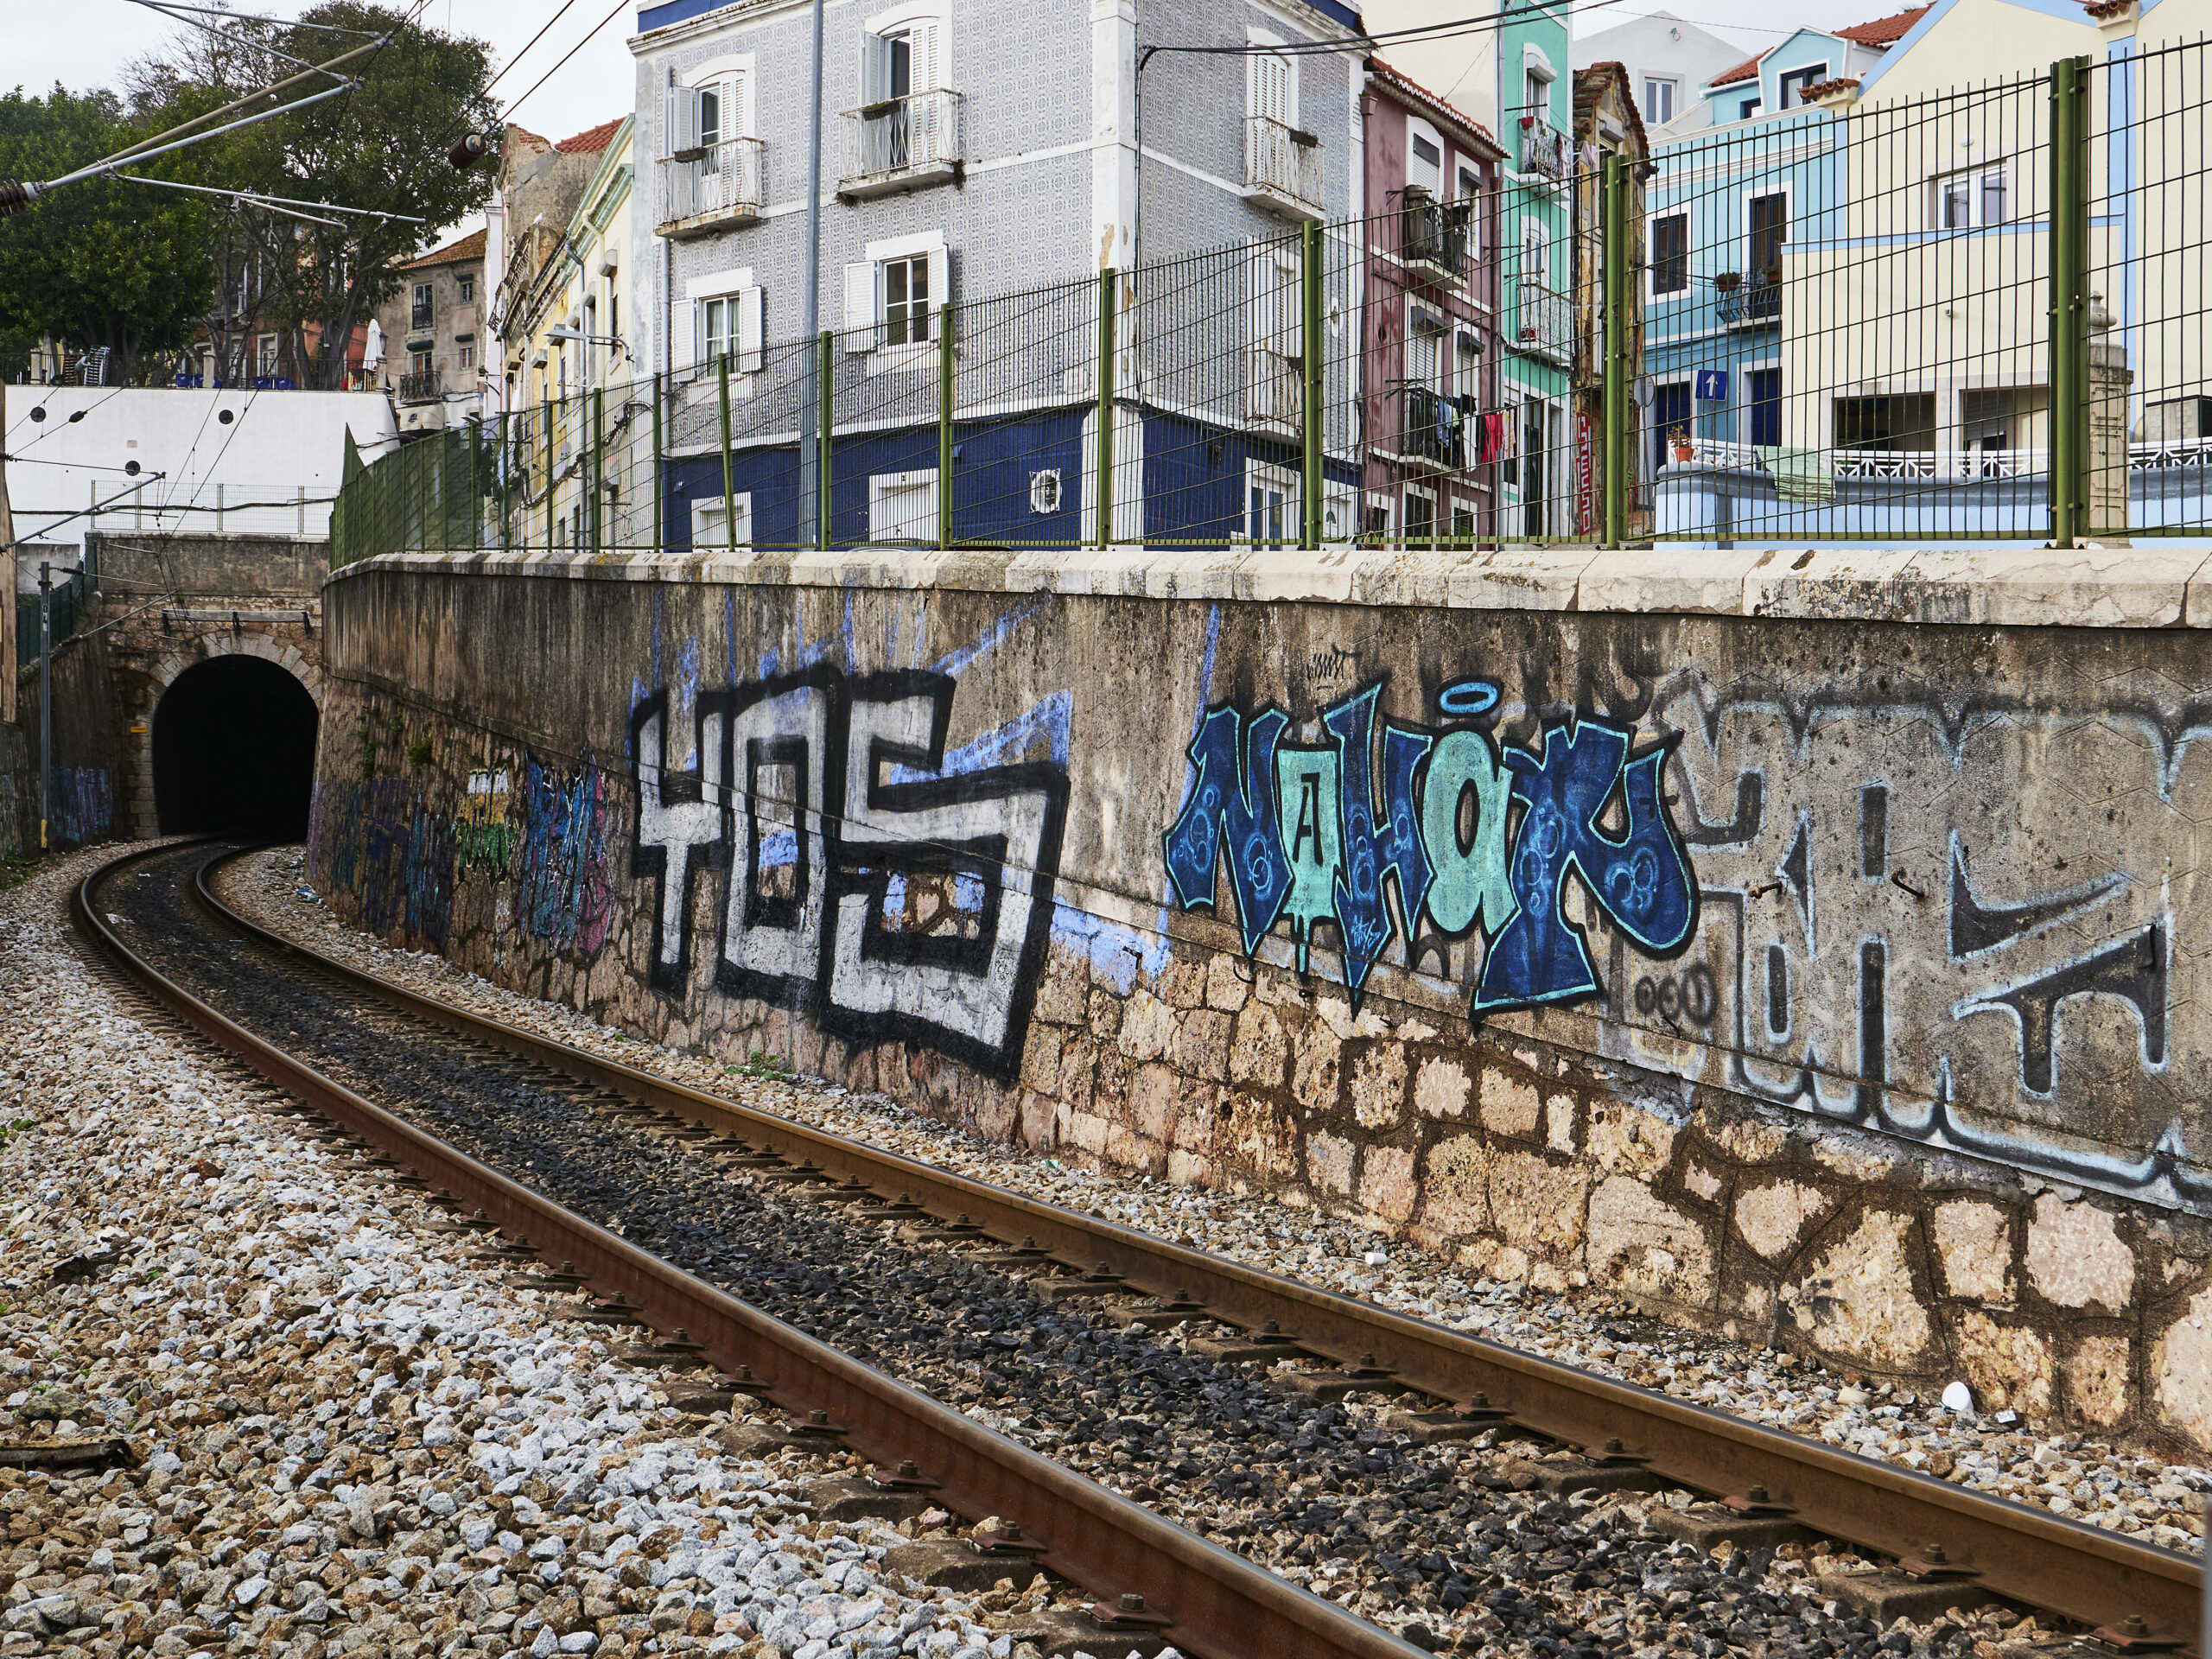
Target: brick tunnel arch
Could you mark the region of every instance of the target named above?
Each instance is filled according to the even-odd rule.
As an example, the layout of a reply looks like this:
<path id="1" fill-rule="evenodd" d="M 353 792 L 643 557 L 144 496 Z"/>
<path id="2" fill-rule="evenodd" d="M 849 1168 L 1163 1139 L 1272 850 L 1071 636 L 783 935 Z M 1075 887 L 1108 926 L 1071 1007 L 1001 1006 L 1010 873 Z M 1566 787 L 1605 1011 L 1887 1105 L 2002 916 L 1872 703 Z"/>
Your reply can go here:
<path id="1" fill-rule="evenodd" d="M 259 638 L 206 641 L 204 656 L 165 663 L 157 675 L 149 741 L 142 753 L 143 779 L 160 833 L 233 832 L 283 841 L 304 839 L 308 825 L 320 715 L 320 676 L 292 649 Z"/>

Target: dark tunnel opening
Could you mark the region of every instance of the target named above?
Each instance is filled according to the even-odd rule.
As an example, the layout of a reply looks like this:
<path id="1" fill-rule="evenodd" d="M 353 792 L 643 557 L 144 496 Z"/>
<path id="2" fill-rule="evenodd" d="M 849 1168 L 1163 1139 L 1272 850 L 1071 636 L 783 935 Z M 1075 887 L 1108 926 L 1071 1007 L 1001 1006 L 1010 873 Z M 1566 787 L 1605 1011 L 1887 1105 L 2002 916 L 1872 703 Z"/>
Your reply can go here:
<path id="1" fill-rule="evenodd" d="M 151 729 L 156 817 L 162 833 L 226 833 L 278 841 L 304 841 L 308 824 L 319 715 L 311 696 L 296 677 L 275 663 L 245 654 L 210 658 L 185 671 L 168 688 L 156 709 Z"/>

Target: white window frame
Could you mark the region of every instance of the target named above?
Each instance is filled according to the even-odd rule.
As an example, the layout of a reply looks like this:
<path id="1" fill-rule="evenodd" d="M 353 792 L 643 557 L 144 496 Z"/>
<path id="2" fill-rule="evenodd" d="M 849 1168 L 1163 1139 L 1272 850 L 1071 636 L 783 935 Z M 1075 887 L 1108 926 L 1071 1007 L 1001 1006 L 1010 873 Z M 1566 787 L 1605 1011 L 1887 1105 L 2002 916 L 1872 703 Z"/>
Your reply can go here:
<path id="1" fill-rule="evenodd" d="M 1656 303 L 1688 298 L 1692 289 L 1691 266 L 1694 245 L 1694 216 L 1687 206 L 1648 211 L 1649 222 L 1655 228 L 1659 223 L 1678 217 L 1683 220 L 1683 280 L 1680 287 L 1662 289 L 1657 286 L 1658 262 L 1656 251 L 1656 235 L 1647 241 L 1647 302 Z"/>
<path id="2" fill-rule="evenodd" d="M 1401 377 L 1408 385 L 1418 384 L 1438 395 L 1449 395 L 1443 391 L 1447 369 L 1452 365 L 1452 353 L 1457 350 L 1452 319 L 1433 305 L 1408 295 L 1405 301 Z M 1415 378 L 1414 359 L 1416 340 L 1423 342 L 1430 372 L 1424 380 Z"/>
<path id="3" fill-rule="evenodd" d="M 676 308 L 677 340 L 671 353 L 673 368 L 697 365 L 709 371 L 715 366 L 707 351 L 709 302 L 721 301 L 737 314 L 738 324 L 731 365 L 733 376 L 753 373 L 763 366 L 765 346 L 765 290 L 755 281 L 753 268 L 747 267 L 702 274 L 686 280 L 685 305 Z"/>
<path id="4" fill-rule="evenodd" d="M 1731 371 L 1731 390 L 1734 410 L 1735 442 L 1747 453 L 1752 442 L 1753 400 L 1751 396 L 1751 375 L 1770 370 L 1780 373 L 1783 367 L 1782 357 L 1778 353 L 1758 360 L 1734 365 Z M 1787 387 L 1785 380 L 1777 400 L 1777 423 L 1782 421 L 1786 411 Z M 1783 431 L 1777 431 L 1777 443 L 1785 435 Z M 1695 397 L 1692 397 L 1693 421 L 1695 414 Z"/>
<path id="5" fill-rule="evenodd" d="M 1244 489 L 1235 541 L 1246 545 L 1278 548 L 1296 543 L 1300 532 L 1300 474 L 1294 468 L 1248 457 L 1245 462 Z M 1277 536 L 1255 536 L 1255 492 L 1262 490 L 1281 495 L 1278 511 L 1281 516 L 1281 533 Z"/>
<path id="6" fill-rule="evenodd" d="M 1559 78 L 1557 70 L 1543 48 L 1532 42 L 1524 42 L 1522 59 L 1521 101 L 1516 107 L 1515 113 L 1535 112 L 1549 125 L 1558 127 L 1559 124 L 1553 119 L 1550 99 L 1555 93 Z M 1540 101 L 1529 100 L 1529 84 L 1532 79 L 1543 82 L 1543 93 Z"/>
<path id="7" fill-rule="evenodd" d="M 256 378 L 272 378 L 276 374 L 279 354 L 279 336 L 274 333 L 266 333 L 256 336 Z"/>
<path id="8" fill-rule="evenodd" d="M 934 546 L 937 542 L 938 471 L 934 467 L 870 475 L 869 480 L 868 540 L 872 543 L 925 543 Z M 921 494 L 927 505 L 922 530 L 918 533 L 899 532 L 899 527 L 881 520 L 887 498 L 912 493 Z"/>
<path id="9" fill-rule="evenodd" d="M 1678 77 L 1647 73 L 1643 78 L 1642 95 L 1638 101 L 1643 118 L 1650 125 L 1663 125 L 1681 112 L 1680 106 L 1681 83 Z M 1656 116 L 1649 107 L 1651 90 L 1655 87 L 1664 87 L 1669 107 L 1665 117 Z"/>
<path id="10" fill-rule="evenodd" d="M 1247 47 L 1258 49 L 1246 53 L 1246 115 L 1253 119 L 1262 117 L 1261 76 L 1265 72 L 1262 59 L 1270 59 L 1282 66 L 1284 82 L 1282 105 L 1275 118 L 1292 130 L 1300 130 L 1300 80 L 1299 55 L 1274 51 L 1288 44 L 1281 35 L 1255 27 L 1247 27 Z"/>
<path id="11" fill-rule="evenodd" d="M 934 364 L 939 348 L 938 330 L 944 325 L 944 311 L 950 299 L 950 254 L 942 229 L 868 242 L 862 260 L 845 266 L 845 347 L 848 352 L 868 353 L 868 372 L 871 375 L 898 370 L 914 371 Z M 928 340 L 893 346 L 884 343 L 886 316 L 884 268 L 888 262 L 927 256 L 930 283 L 931 333 Z"/>
<path id="12" fill-rule="evenodd" d="M 863 99 L 868 101 L 882 95 L 873 90 L 878 42 L 887 36 L 922 28 L 928 30 L 925 73 L 911 79 L 909 96 L 949 88 L 956 84 L 950 74 L 950 34 L 947 6 L 939 0 L 925 0 L 873 14 L 862 20 L 863 58 L 861 73 Z"/>
<path id="13" fill-rule="evenodd" d="M 753 540 L 752 517 L 752 495 L 749 492 L 734 492 L 727 503 L 734 509 L 739 534 L 734 542 L 723 533 L 726 499 L 719 493 L 696 497 L 691 500 L 691 544 L 694 550 L 709 547 L 749 547 Z"/>
<path id="14" fill-rule="evenodd" d="M 1745 194 L 1739 200 L 1739 222 L 1737 256 L 1741 262 L 1739 273 L 1744 283 L 1748 283 L 1758 275 L 1750 269 L 1750 209 L 1753 201 L 1780 194 L 1784 200 L 1783 219 L 1784 234 L 1781 245 L 1783 251 L 1789 246 L 1796 224 L 1795 210 L 1793 181 L 1786 178 L 1775 181 L 1771 187 Z"/>
<path id="15" fill-rule="evenodd" d="M 2005 156 L 1974 162 L 1968 166 L 1929 175 L 1926 204 L 1928 230 L 1940 232 L 1975 230 L 2018 222 L 2018 216 L 2015 212 L 2013 157 Z M 1968 181 L 1968 222 L 1960 226 L 1944 223 L 1944 203 L 1947 188 L 1958 181 Z M 1993 222 L 1984 217 L 1987 179 L 1993 175 L 2001 178 L 2006 207 L 2005 218 Z"/>
<path id="16" fill-rule="evenodd" d="M 1440 130 L 1421 118 L 1408 116 L 1405 156 L 1405 182 L 1408 188 L 1419 183 L 1428 191 L 1432 200 L 1443 201 L 1450 200 L 1446 186 L 1452 175 L 1452 151 Z M 1436 149 L 1437 159 L 1433 183 L 1415 179 L 1414 144 L 1417 139 L 1426 141 Z"/>

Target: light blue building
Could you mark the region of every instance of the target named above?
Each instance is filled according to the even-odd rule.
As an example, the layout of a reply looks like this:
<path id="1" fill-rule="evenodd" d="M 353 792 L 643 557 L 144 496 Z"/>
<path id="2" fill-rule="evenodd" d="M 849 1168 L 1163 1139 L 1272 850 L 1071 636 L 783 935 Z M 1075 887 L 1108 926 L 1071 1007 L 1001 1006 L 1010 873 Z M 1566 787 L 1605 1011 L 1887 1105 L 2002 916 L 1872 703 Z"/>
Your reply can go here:
<path id="1" fill-rule="evenodd" d="M 1762 54 L 1724 71 L 1700 87 L 1696 105 L 1651 135 L 1655 175 L 1647 186 L 1645 329 L 1648 438 L 1655 469 L 1667 461 L 1670 432 L 1689 431 L 1702 459 L 1738 462 L 1751 447 L 1782 444 L 1783 402 L 1782 260 L 1786 246 L 1834 235 L 1838 211 L 1834 120 L 1809 95 L 1865 77 L 1923 14 L 1924 8 L 1830 32 L 1805 28 Z"/>

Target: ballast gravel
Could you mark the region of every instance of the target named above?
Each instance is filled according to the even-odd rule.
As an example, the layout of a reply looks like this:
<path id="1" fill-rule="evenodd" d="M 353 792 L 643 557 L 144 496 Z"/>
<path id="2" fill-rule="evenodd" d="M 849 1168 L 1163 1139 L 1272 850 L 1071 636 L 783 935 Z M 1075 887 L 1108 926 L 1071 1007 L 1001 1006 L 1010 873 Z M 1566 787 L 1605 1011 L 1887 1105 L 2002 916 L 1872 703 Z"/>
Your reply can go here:
<path id="1" fill-rule="evenodd" d="M 383 1655 L 728 1654 L 808 1659 L 1027 1659 L 1008 1629 L 1053 1592 L 1001 1586 L 976 1597 L 909 1586 L 880 1563 L 918 1525 L 817 1521 L 810 1492 L 836 1464 L 734 1455 L 669 1404 L 654 1375 L 617 1363 L 597 1329 L 553 1317 L 547 1298 L 505 1286 L 428 1205 L 295 1130 L 271 1090 L 91 967 L 63 918 L 67 887 L 113 850 L 58 859 L 0 898 L 0 1443 L 16 1451 L 0 1463 L 0 1656 Z M 22 1458 L 105 1437 L 125 1443 L 124 1462 L 101 1470 L 15 1466 Z"/>
<path id="2" fill-rule="evenodd" d="M 1938 1402 L 1763 1347 L 1665 1325 L 1600 1293 L 1547 1295 L 1525 1284 L 1471 1276 L 1408 1246 L 1386 1243 L 1360 1227 L 1255 1197 L 1189 1188 L 1039 1159 L 908 1111 L 890 1099 L 777 1072 L 771 1059 L 741 1069 L 633 1039 L 563 1007 L 510 992 L 431 953 L 398 949 L 333 918 L 306 883 L 300 850 L 275 848 L 234 864 L 224 877 L 223 896 L 254 921 L 397 984 L 704 1090 L 1036 1198 L 1135 1226 L 1518 1349 L 1586 1368 L 2177 1550 L 2201 1552 L 2204 1494 L 2212 1493 L 2212 1470 L 2084 1434 L 2061 1423 L 1948 1411 Z"/>

